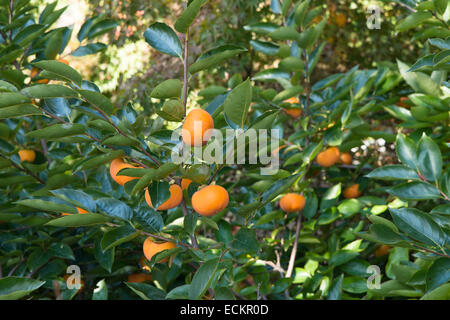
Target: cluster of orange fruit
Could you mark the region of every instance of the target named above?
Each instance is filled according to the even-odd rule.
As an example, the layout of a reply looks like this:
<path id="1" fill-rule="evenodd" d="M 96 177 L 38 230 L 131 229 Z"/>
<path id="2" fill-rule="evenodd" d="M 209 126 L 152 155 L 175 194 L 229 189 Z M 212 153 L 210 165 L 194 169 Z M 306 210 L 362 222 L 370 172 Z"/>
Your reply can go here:
<path id="1" fill-rule="evenodd" d="M 199 214 L 203 216 L 212 216 L 222 211 L 227 207 L 229 200 L 229 196 L 227 190 L 221 186 L 217 185 L 209 185 L 199 189 L 193 195 L 191 201 L 193 209 Z M 187 145 L 194 146 L 200 146 L 206 144 L 209 139 L 208 130 L 214 128 L 214 123 L 210 114 L 202 109 L 193 109 L 186 117 L 183 126 L 182 138 Z M 182 178 L 180 185 L 174 183 L 169 187 L 170 195 L 169 199 L 164 202 L 155 209 L 163 212 L 179 206 L 183 199 L 183 190 L 187 189 L 192 182 L 190 179 Z M 127 163 L 121 158 L 119 158 L 112 161 L 110 165 L 110 174 L 113 180 L 119 184 L 122 185 L 134 179 L 139 179 L 138 177 L 120 176 L 117 175 L 119 171 L 125 168 L 137 168 L 137 167 Z M 149 260 L 156 254 L 162 251 L 171 249 L 177 246 L 172 242 L 156 242 L 150 237 L 144 241 L 143 248 L 145 257 Z M 148 188 L 146 188 L 144 196 L 146 201 L 149 206 L 154 208 Z M 196 122 L 201 125 L 194 130 Z M 164 262 L 168 259 L 166 259 L 158 262 Z"/>

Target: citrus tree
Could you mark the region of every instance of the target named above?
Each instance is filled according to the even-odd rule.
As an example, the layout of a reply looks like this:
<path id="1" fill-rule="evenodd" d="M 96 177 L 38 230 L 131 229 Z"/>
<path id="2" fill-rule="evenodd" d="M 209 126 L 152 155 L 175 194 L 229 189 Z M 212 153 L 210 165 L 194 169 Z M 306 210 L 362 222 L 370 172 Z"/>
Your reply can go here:
<path id="1" fill-rule="evenodd" d="M 70 56 L 94 54 L 107 47 L 94 39 L 113 30 L 118 24 L 101 16 L 89 17 L 77 34 L 79 48 L 68 54 L 63 54 L 71 35 L 71 28 L 50 28 L 64 11 L 52 3 L 37 18 L 34 7 L 26 0 L 0 2 L 0 146 L 1 154 L 0 299 L 18 299 L 29 295 L 36 299 L 375 299 L 394 298 L 449 299 L 449 192 L 448 153 L 449 95 L 447 78 L 448 24 L 450 8 L 445 1 L 403 2 L 407 15 L 397 26 L 398 32 L 418 30 L 414 37 L 423 41 L 424 54 L 412 67 L 399 60 L 377 64 L 372 70 L 355 67 L 346 72 L 333 73 L 317 81 L 313 76 L 324 52 L 327 23 L 323 2 L 274 0 L 264 4 L 258 20 L 242 26 L 238 33 L 251 35 L 239 43 L 212 43 L 193 59 L 190 50 L 198 38 L 193 23 L 209 0 L 190 0 L 172 25 L 153 21 L 142 35 L 148 45 L 179 65 L 178 75 L 147 89 L 141 103 L 113 104 L 107 93 L 70 66 Z M 247 61 L 253 50 L 263 55 L 251 70 L 223 73 L 225 78 L 212 85 L 197 88 L 203 78 L 231 59 Z"/>

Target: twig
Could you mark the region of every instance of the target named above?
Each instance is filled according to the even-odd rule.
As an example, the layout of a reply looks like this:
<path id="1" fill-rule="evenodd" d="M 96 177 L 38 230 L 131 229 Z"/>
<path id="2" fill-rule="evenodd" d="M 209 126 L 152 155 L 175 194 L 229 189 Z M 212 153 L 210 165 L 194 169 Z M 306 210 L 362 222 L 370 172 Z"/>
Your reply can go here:
<path id="1" fill-rule="evenodd" d="M 25 260 L 23 257 L 22 257 L 20 261 L 10 270 L 7 276 L 9 277 L 13 275 L 16 270 L 20 267 Z"/>
<path id="2" fill-rule="evenodd" d="M 38 176 L 32 172 L 28 169 L 24 167 L 20 166 L 15 163 L 10 159 L 1 154 L 0 153 L 0 157 L 5 159 L 9 161 L 15 168 L 27 174 L 32 177 L 36 180 L 42 184 L 45 184 L 45 181 L 44 181 Z"/>
<path id="3" fill-rule="evenodd" d="M 301 222 L 302 216 L 300 212 L 299 215 L 297 219 L 296 230 L 294 244 L 291 253 L 288 266 L 285 277 L 290 278 L 293 272 L 294 264 L 298 246 L 298 240 L 301 227 Z"/>

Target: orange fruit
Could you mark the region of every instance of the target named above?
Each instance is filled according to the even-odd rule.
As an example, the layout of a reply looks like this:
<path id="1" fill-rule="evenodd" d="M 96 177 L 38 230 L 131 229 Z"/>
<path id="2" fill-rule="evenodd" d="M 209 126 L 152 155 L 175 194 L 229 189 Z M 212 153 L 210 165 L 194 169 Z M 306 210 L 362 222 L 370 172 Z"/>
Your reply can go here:
<path id="1" fill-rule="evenodd" d="M 395 104 L 398 106 L 406 108 L 410 108 L 410 104 L 409 106 L 406 102 L 410 101 L 408 97 L 401 97 L 399 101 Z"/>
<path id="2" fill-rule="evenodd" d="M 176 184 L 172 184 L 169 189 L 170 193 L 170 198 L 160 205 L 156 210 L 165 211 L 176 207 L 181 203 L 183 196 L 182 190 L 180 186 Z M 145 199 L 148 205 L 153 208 L 153 207 L 149 193 L 148 189 L 146 189 L 145 194 Z"/>
<path id="3" fill-rule="evenodd" d="M 192 205 L 195 211 L 201 215 L 206 216 L 212 216 L 218 213 L 223 210 L 227 207 L 229 201 L 229 197 L 228 193 L 226 189 L 220 186 L 216 185 L 209 185 L 199 190 L 193 194 L 192 199 Z"/>
<path id="4" fill-rule="evenodd" d="M 36 155 L 34 150 L 26 149 L 21 149 L 23 150 L 19 150 L 18 152 L 20 159 L 21 162 L 27 161 L 31 163 L 35 161 Z"/>
<path id="5" fill-rule="evenodd" d="M 345 26 L 347 22 L 347 18 L 345 14 L 343 13 L 338 13 L 336 16 L 336 24 L 340 27 L 341 27 Z"/>
<path id="6" fill-rule="evenodd" d="M 78 207 L 76 207 L 76 208 L 78 212 L 78 214 L 87 214 L 88 212 L 88 211 Z M 62 213 L 62 216 L 73 215 L 70 213 Z"/>
<path id="7" fill-rule="evenodd" d="M 152 281 L 152 276 L 148 274 L 142 273 L 137 273 L 133 274 L 130 274 L 128 277 L 128 282 L 133 283 L 139 283 Z"/>
<path id="8" fill-rule="evenodd" d="M 348 199 L 352 198 L 356 198 L 360 196 L 361 196 L 362 193 L 359 190 L 359 184 L 355 184 L 345 189 L 343 192 L 344 197 Z"/>
<path id="9" fill-rule="evenodd" d="M 340 161 L 345 164 L 348 165 L 350 165 L 352 162 L 352 157 L 350 153 L 346 152 L 345 152 L 340 155 Z"/>
<path id="10" fill-rule="evenodd" d="M 143 251 L 146 258 L 150 261 L 152 257 L 156 254 L 165 250 L 168 250 L 176 247 L 176 244 L 172 242 L 167 242 L 159 243 L 153 242 L 151 238 L 149 236 L 144 242 L 143 247 Z M 162 263 L 167 261 L 168 259 L 169 258 L 165 258 L 160 261 L 157 261 Z"/>
<path id="11" fill-rule="evenodd" d="M 151 271 L 150 267 L 146 264 L 147 261 L 145 257 L 143 257 L 145 256 L 141 257 L 140 261 L 140 265 L 142 269 L 149 272 Z"/>
<path id="12" fill-rule="evenodd" d="M 192 182 L 192 180 L 185 178 L 184 177 L 181 181 L 181 186 L 182 190 L 183 190 L 187 189 Z"/>
<path id="13" fill-rule="evenodd" d="M 67 65 L 69 65 L 69 62 L 65 59 L 63 59 L 61 58 L 56 61 L 63 63 Z"/>
<path id="14" fill-rule="evenodd" d="M 375 256 L 378 257 L 384 256 L 388 254 L 392 247 L 387 245 L 381 245 L 375 252 Z"/>
<path id="15" fill-rule="evenodd" d="M 130 164 L 125 163 L 122 158 L 117 158 L 112 161 L 110 165 L 110 174 L 114 181 L 121 185 L 123 185 L 128 182 L 135 179 L 140 179 L 137 177 L 122 176 L 117 176 L 117 174 L 121 169 L 126 168 L 138 168 Z"/>
<path id="16" fill-rule="evenodd" d="M 332 166 L 333 165 L 339 160 L 339 156 L 340 154 L 339 149 L 335 147 L 332 147 L 318 154 L 317 159 L 317 163 L 322 166 L 327 168 Z"/>
<path id="17" fill-rule="evenodd" d="M 214 123 L 213 119 L 210 114 L 206 111 L 202 109 L 192 109 L 188 114 L 185 119 L 182 129 L 182 133 L 183 141 L 187 144 L 191 146 L 200 146 L 205 145 L 211 136 L 212 132 L 208 129 L 214 129 Z"/>
<path id="18" fill-rule="evenodd" d="M 301 195 L 294 193 L 288 193 L 282 197 L 280 201 L 280 205 L 281 209 L 285 212 L 290 212 L 301 211 L 304 207 L 306 202 L 305 198 Z"/>
<path id="19" fill-rule="evenodd" d="M 289 115 L 293 118 L 298 118 L 302 113 L 302 109 L 298 108 L 293 108 L 289 109 L 283 108 L 283 111 Z"/>
<path id="20" fill-rule="evenodd" d="M 31 71 L 31 72 L 30 76 L 32 80 L 34 78 L 39 74 L 40 70 L 34 67 L 33 67 Z M 39 79 L 41 80 L 37 80 L 36 83 L 42 84 L 46 84 L 49 83 L 49 79 Z"/>
<path id="21" fill-rule="evenodd" d="M 290 98 L 285 100 L 282 102 L 293 104 L 298 104 L 300 103 L 298 97 L 292 97 Z"/>

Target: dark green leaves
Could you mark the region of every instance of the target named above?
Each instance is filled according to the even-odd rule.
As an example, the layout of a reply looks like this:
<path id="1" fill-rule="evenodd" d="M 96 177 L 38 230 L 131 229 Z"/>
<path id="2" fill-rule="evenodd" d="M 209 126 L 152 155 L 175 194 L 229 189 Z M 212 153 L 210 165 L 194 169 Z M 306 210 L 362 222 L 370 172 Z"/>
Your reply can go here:
<path id="1" fill-rule="evenodd" d="M 438 181 L 442 172 L 442 157 L 441 152 L 438 146 L 431 138 L 424 134 L 419 142 L 417 157 L 417 162 L 420 173 L 429 181 Z"/>
<path id="2" fill-rule="evenodd" d="M 28 278 L 12 277 L 7 277 L 0 279 L 0 300 L 16 300 L 21 298 L 44 285 L 45 281 L 40 281 Z"/>
<path id="3" fill-rule="evenodd" d="M 89 43 L 91 44 L 86 44 L 88 45 L 78 47 L 72 54 L 72 56 L 80 57 L 83 56 L 97 53 L 104 50 L 108 47 L 104 44 L 100 43 Z"/>
<path id="4" fill-rule="evenodd" d="M 419 200 L 436 199 L 440 198 L 440 193 L 438 189 L 434 186 L 430 184 L 424 182 L 418 181 L 412 182 L 399 184 L 387 189 L 387 193 L 388 192 L 402 199 L 409 200 Z"/>
<path id="5" fill-rule="evenodd" d="M 101 199 L 97 199 L 96 203 L 98 208 L 107 214 L 113 217 L 115 217 L 126 220 L 129 220 L 133 217 L 133 213 L 130 207 L 124 203 L 116 199 L 110 198 L 99 198 Z"/>
<path id="6" fill-rule="evenodd" d="M 400 133 L 397 136 L 396 145 L 396 149 L 397 155 L 401 162 L 413 169 L 417 168 L 416 164 L 417 158 L 416 152 L 416 148 L 415 144 L 413 140 Z"/>
<path id="7" fill-rule="evenodd" d="M 189 73 L 193 74 L 206 69 L 219 65 L 221 62 L 234 56 L 237 54 L 247 51 L 245 48 L 233 45 L 224 45 L 212 49 L 206 52 L 197 59 L 197 61 L 192 64 L 189 68 Z"/>
<path id="8" fill-rule="evenodd" d="M 64 212 L 68 213 L 77 214 L 78 212 L 75 208 L 69 205 L 48 201 L 46 201 L 38 199 L 24 199 L 26 200 L 17 201 L 16 204 L 23 206 L 29 207 L 40 211 L 47 211 L 60 213 Z"/>
<path id="9" fill-rule="evenodd" d="M 158 23 L 158 22 L 151 25 L 144 33 L 145 40 L 153 47 L 157 50 L 170 55 L 177 57 L 182 58 L 182 46 L 180 41 L 176 34 L 170 27 L 163 23 Z"/>
<path id="10" fill-rule="evenodd" d="M 236 87 L 228 94 L 224 103 L 224 107 L 225 115 L 232 121 L 236 124 L 243 128 L 247 118 L 248 111 L 252 97 L 252 89 L 249 78 L 247 80 L 240 84 Z"/>
<path id="11" fill-rule="evenodd" d="M 170 198 L 170 193 L 169 189 L 170 185 L 167 181 L 154 181 L 149 188 L 149 194 L 154 208 L 157 208 L 166 201 Z"/>
<path id="12" fill-rule="evenodd" d="M 255 253 L 259 251 L 259 244 L 257 239 L 255 230 L 246 228 L 241 228 L 235 235 L 231 245 L 234 250 L 242 251 L 246 252 Z"/>
<path id="13" fill-rule="evenodd" d="M 78 90 L 78 91 L 85 100 L 96 107 L 104 112 L 109 115 L 112 114 L 113 110 L 114 110 L 114 106 L 109 99 L 100 93 L 95 91 L 87 90 Z"/>
<path id="14" fill-rule="evenodd" d="M 200 10 L 203 5 L 205 5 L 208 0 L 193 0 L 183 12 L 181 16 L 177 19 L 174 25 L 175 29 L 179 32 L 182 33 L 186 33 L 189 27 L 193 22 Z"/>
<path id="15" fill-rule="evenodd" d="M 41 85 L 36 85 L 29 87 L 25 88 L 20 92 L 27 96 L 34 99 L 56 98 L 61 97 L 72 97 L 77 98 L 78 94 L 74 90 L 62 85 L 46 84 L 39 84 Z"/>
<path id="16" fill-rule="evenodd" d="M 122 226 L 112 229 L 105 233 L 101 241 L 101 250 L 106 251 L 114 247 L 126 242 L 130 241 L 138 236 L 139 232 L 129 225 Z"/>
<path id="17" fill-rule="evenodd" d="M 419 180 L 418 176 L 415 170 L 403 165 L 388 165 L 376 169 L 369 173 L 366 177 L 375 179 L 386 180 Z"/>
<path id="18" fill-rule="evenodd" d="M 443 247 L 445 243 L 445 236 L 439 225 L 434 222 L 428 215 L 421 211 L 413 208 L 404 208 L 400 209 L 390 209 L 391 214 L 397 227 L 411 237 L 417 240 L 432 246 L 438 246 Z"/>
<path id="19" fill-rule="evenodd" d="M 193 278 L 189 290 L 189 299 L 196 300 L 202 298 L 207 289 L 209 288 L 213 279 L 215 273 L 219 264 L 219 258 L 214 258 L 207 261 L 198 269 Z"/>
<path id="20" fill-rule="evenodd" d="M 43 60 L 32 64 L 38 68 L 48 71 L 69 82 L 72 82 L 80 86 L 82 79 L 80 74 L 76 70 L 69 66 L 64 63 L 58 61 L 52 60 Z"/>
<path id="21" fill-rule="evenodd" d="M 182 84 L 180 80 L 176 79 L 168 79 L 157 85 L 152 91 L 150 95 L 152 98 L 163 99 L 174 98 L 178 98 L 181 96 Z"/>
<path id="22" fill-rule="evenodd" d="M 111 220 L 109 218 L 102 215 L 96 214 L 72 214 L 74 215 L 65 216 L 50 221 L 45 224 L 49 226 L 62 227 L 73 227 L 88 226 L 98 224 L 103 224 Z"/>
<path id="23" fill-rule="evenodd" d="M 84 133 L 86 129 L 84 125 L 80 124 L 72 124 L 69 123 L 65 124 L 57 124 L 44 128 L 32 131 L 27 134 L 27 137 L 39 139 L 47 139 L 49 140 L 56 139 L 76 135 Z"/>

